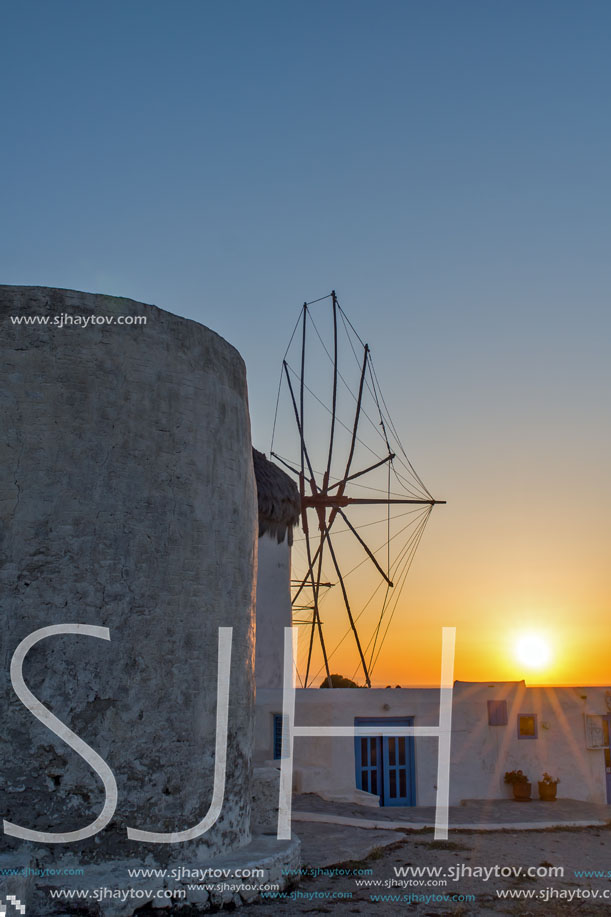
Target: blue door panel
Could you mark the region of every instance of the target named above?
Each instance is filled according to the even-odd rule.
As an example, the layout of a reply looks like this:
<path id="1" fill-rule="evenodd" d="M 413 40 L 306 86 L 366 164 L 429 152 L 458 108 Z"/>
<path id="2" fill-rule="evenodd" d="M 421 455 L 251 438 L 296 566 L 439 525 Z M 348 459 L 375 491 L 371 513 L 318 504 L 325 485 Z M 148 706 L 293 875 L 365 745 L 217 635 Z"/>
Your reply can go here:
<path id="1" fill-rule="evenodd" d="M 400 806 L 413 805 L 413 796 L 411 782 L 413 771 L 411 764 L 409 743 L 413 744 L 413 737 L 383 737 L 384 784 L 384 805 L 391 806 Z"/>
<path id="2" fill-rule="evenodd" d="M 414 741 L 412 736 L 355 736 L 355 764 L 357 788 L 379 796 L 381 806 L 408 806 L 415 805 L 415 766 Z M 355 726 L 387 726 L 391 725 L 410 726 L 414 723 L 412 717 L 392 718 L 355 718 Z"/>
<path id="3" fill-rule="evenodd" d="M 358 788 L 375 795 L 381 795 L 383 782 L 380 771 L 381 749 L 381 737 L 361 737 L 355 739 L 356 784 Z"/>

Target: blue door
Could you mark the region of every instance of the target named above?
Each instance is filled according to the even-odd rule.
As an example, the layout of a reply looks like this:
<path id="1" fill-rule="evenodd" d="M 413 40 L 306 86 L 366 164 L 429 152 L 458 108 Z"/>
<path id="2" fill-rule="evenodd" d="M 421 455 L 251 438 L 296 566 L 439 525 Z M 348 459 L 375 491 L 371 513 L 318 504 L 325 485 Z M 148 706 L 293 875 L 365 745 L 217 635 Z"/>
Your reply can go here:
<path id="1" fill-rule="evenodd" d="M 381 806 L 415 806 L 414 755 L 414 742 L 412 736 L 372 736 L 362 737 L 356 736 L 355 744 L 356 787 L 379 796 Z M 355 718 L 355 726 L 387 726 L 391 725 L 410 726 L 414 723 L 412 717 L 402 718 Z"/>

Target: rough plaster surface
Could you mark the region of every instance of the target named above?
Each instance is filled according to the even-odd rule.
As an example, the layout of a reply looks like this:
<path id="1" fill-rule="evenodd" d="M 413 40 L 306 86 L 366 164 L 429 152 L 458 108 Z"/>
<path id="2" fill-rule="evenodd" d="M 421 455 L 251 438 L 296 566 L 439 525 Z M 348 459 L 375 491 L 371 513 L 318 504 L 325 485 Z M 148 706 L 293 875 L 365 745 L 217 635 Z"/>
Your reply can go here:
<path id="1" fill-rule="evenodd" d="M 263 534 L 258 541 L 258 565 L 256 595 L 256 644 L 255 671 L 257 691 L 273 690 L 277 692 L 278 710 L 282 709 L 282 697 L 284 646 L 284 629 L 291 626 L 292 620 L 291 593 L 290 587 L 291 551 L 286 538 L 280 543 L 268 534 Z M 256 739 L 257 746 L 265 742 L 263 758 L 270 758 L 273 754 L 270 731 L 269 738 L 266 731 L 266 737 L 258 735 Z"/>
<path id="2" fill-rule="evenodd" d="M 142 912 L 149 915 L 150 910 L 190 917 L 224 908 L 233 909 L 260 900 L 262 891 L 285 889 L 295 881 L 294 877 L 301 864 L 301 840 L 293 834 L 290 840 L 278 841 L 274 835 L 256 834 L 247 845 L 222 856 L 201 860 L 196 866 L 201 870 L 212 869 L 205 879 L 188 873 L 196 865 L 189 859 L 172 867 L 173 873 L 165 877 L 156 876 L 138 877 L 128 875 L 134 861 L 119 860 L 103 864 L 91 864 L 85 877 L 53 876 L 35 880 L 31 877 L 11 879 L 9 893 L 28 903 L 26 917 L 131 917 Z M 84 887 L 96 890 L 123 890 L 129 894 L 112 898 L 100 894 L 98 900 L 78 900 L 67 904 L 51 897 L 50 890 L 80 890 Z M 174 892 L 174 902 L 156 892 L 166 889 Z M 12 860 L 11 865 L 19 865 L 19 860 Z"/>
<path id="3" fill-rule="evenodd" d="M 34 694 L 110 764 L 118 782 L 118 805 L 113 822 L 96 837 L 70 845 L 41 846 L 0 835 L 0 848 L 23 861 L 97 863 L 124 857 L 144 863 L 176 861 L 191 863 L 249 843 L 253 701 L 253 578 L 256 559 L 256 506 L 244 364 L 236 350 L 209 329 L 146 304 L 112 297 L 45 288 L 0 286 L 1 359 L 0 364 L 0 583 L 3 621 L 1 641 L 0 815 L 20 825 L 44 831 L 72 831 L 94 821 L 104 801 L 102 782 L 81 758 L 32 717 L 15 696 L 9 682 L 9 661 L 18 643 L 36 628 L 71 621 L 110 628 L 111 643 L 84 636 L 56 636 L 33 648 L 24 667 L 25 680 Z M 214 762 L 217 662 L 217 627 L 233 626 L 227 782 L 223 808 L 217 824 L 201 839 L 170 847 L 127 841 L 126 826 L 152 831 L 183 830 L 202 819 L 210 805 Z M 10 315 L 60 315 L 145 315 L 146 326 L 41 327 L 10 324 Z"/>
<path id="4" fill-rule="evenodd" d="M 280 787 L 280 769 L 276 767 L 265 766 L 253 768 L 252 800 L 252 815 L 251 822 L 253 831 L 264 833 L 275 833 L 278 825 L 278 818 Z"/>

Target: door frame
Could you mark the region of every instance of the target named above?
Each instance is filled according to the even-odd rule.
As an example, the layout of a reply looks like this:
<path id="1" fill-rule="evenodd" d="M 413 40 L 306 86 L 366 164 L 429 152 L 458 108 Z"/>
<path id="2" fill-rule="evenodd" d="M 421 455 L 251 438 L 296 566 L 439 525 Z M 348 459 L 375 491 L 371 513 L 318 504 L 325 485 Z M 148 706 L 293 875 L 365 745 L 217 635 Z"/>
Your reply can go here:
<path id="1" fill-rule="evenodd" d="M 378 792 L 380 800 L 380 806 L 416 806 L 415 751 L 414 736 L 396 737 L 405 739 L 406 745 L 407 790 L 407 802 L 388 800 L 389 767 L 388 754 L 388 739 L 393 736 L 355 736 L 354 744 L 355 756 L 355 771 L 356 785 L 357 789 L 363 789 L 361 775 L 363 766 L 361 754 L 361 738 L 375 739 L 377 749 L 376 764 Z M 414 726 L 414 716 L 404 716 L 402 717 L 355 717 L 354 723 L 355 727 L 362 726 L 374 727 L 402 726 Z"/>

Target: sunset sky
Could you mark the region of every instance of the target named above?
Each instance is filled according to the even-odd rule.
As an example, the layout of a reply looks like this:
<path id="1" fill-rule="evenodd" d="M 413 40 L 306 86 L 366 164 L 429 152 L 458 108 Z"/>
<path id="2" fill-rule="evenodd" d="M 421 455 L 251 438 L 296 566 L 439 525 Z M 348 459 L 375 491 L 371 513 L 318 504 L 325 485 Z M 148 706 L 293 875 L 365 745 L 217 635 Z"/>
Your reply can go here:
<path id="1" fill-rule="evenodd" d="M 457 626 L 456 677 L 464 680 L 519 679 L 535 683 L 611 683 L 608 659 L 611 609 L 611 445 L 610 174 L 611 6 L 604 2 L 478 2 L 336 0 L 172 3 L 138 0 L 91 4 L 24 0 L 4 6 L 0 20 L 4 41 L 0 63 L 3 123 L 0 281 L 110 293 L 150 302 L 208 325 L 237 347 L 247 364 L 254 445 L 269 450 L 280 364 L 301 303 L 337 290 L 341 304 L 371 348 L 387 402 L 411 461 L 435 496 L 448 502 L 432 513 L 375 676 L 377 684 L 435 684 L 439 675 L 441 626 Z M 549 645 L 550 661 L 531 669 L 515 655 L 515 642 L 531 633 Z M 354 657 L 347 652 L 332 669 L 350 676 Z"/>

